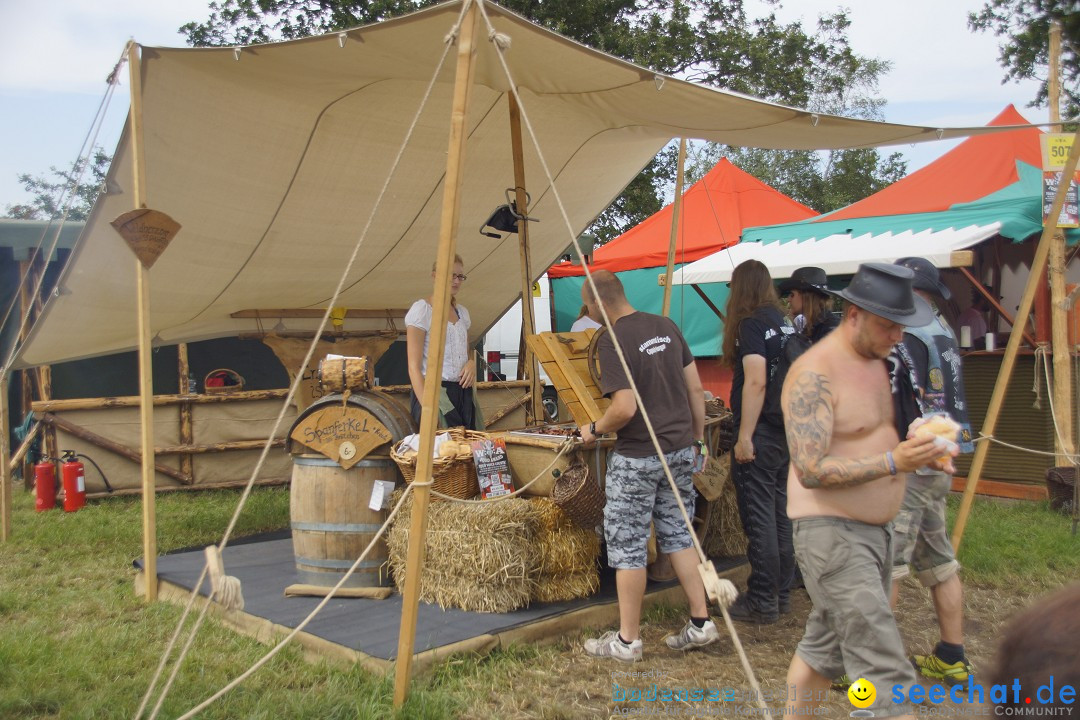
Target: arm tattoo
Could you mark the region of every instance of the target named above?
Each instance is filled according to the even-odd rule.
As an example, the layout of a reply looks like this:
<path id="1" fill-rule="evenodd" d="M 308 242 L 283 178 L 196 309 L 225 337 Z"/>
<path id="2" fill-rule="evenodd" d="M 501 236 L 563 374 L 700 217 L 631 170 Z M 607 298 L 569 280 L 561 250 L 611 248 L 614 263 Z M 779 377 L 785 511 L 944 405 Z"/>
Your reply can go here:
<path id="1" fill-rule="evenodd" d="M 798 471 L 801 482 L 806 488 L 842 488 L 856 486 L 888 475 L 889 471 L 883 454 L 859 458 L 832 457 L 827 455 L 831 442 L 834 422 L 833 411 L 833 398 L 827 377 L 808 371 L 802 371 L 789 385 L 784 403 L 786 433 L 792 461 Z"/>

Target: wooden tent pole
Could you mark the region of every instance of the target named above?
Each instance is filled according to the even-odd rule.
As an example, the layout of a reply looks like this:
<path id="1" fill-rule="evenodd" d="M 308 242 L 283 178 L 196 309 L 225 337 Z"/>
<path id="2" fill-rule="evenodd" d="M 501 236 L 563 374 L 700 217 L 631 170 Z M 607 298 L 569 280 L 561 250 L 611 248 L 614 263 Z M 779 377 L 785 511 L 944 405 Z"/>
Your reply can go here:
<path id="1" fill-rule="evenodd" d="M 670 236 L 663 292 L 662 313 L 663 317 L 669 317 L 671 300 L 673 267 L 680 220 L 684 180 L 684 174 L 686 150 L 686 139 L 681 137 L 679 147 L 677 169 L 677 176 L 670 232 Z"/>
<path id="2" fill-rule="evenodd" d="M 145 580 L 145 596 L 147 601 L 156 601 L 158 592 L 156 561 L 156 511 L 155 462 L 153 428 L 152 360 L 150 312 L 149 271 L 140 258 L 135 258 L 135 265 L 137 293 L 139 386 L 140 390 L 140 417 L 143 542 L 143 565 Z M 140 55 L 138 45 L 131 41 L 128 48 L 128 60 L 130 83 L 130 117 L 133 165 L 133 209 L 146 208 L 145 163 L 143 141 Z"/>
<path id="3" fill-rule="evenodd" d="M 1022 335 L 1022 326 L 1019 322 L 1013 325 L 982 429 L 982 434 L 988 437 L 993 436 L 1014 366 Z M 951 539 L 955 551 L 959 550 L 976 489 L 990 446 L 990 440 L 981 440 L 977 445 Z M 1030 313 L 1039 284 L 1039 279 L 1044 273 L 1055 222 L 1045 226 L 1034 254 L 1024 294 L 1017 312 L 1017 318 L 1025 318 Z M 1062 177 L 1070 177 L 1075 172 L 1080 154 L 1080 132 L 1078 130 Z M 1057 219 L 1063 206 L 1068 183 L 1062 182 L 1059 186 L 1049 217 Z"/>
<path id="4" fill-rule="evenodd" d="M 467 135 L 467 124 L 474 68 L 474 42 L 480 17 L 475 3 L 470 3 L 461 26 L 457 42 L 457 63 L 452 105 L 447 162 L 441 215 L 439 248 L 437 252 L 433 315 L 429 336 L 428 366 L 423 399 L 416 473 L 414 485 L 399 640 L 395 665 L 394 706 L 401 707 L 407 697 L 415 641 L 421 574 L 424 561 L 427 518 L 432 470 L 434 436 L 436 432 L 438 403 L 446 330 L 445 318 L 450 298 L 450 276 L 453 270 L 460 205 L 460 190 L 463 176 Z"/>
<path id="5" fill-rule="evenodd" d="M 1048 219 L 1055 228 L 1049 255 L 1049 277 L 1051 293 L 1051 331 L 1054 369 L 1053 378 L 1054 419 L 1057 429 L 1055 433 L 1055 447 L 1058 454 L 1055 460 L 1057 466 L 1073 466 L 1070 457 L 1074 454 L 1072 396 L 1072 366 L 1068 335 L 1068 311 L 1065 306 L 1066 288 L 1066 252 L 1064 231 L 1057 227 L 1057 217 Z M 1052 132 L 1061 132 L 1059 103 L 1060 85 L 1059 63 L 1061 48 L 1061 25 L 1059 20 L 1054 20 L 1050 25 L 1048 98 L 1050 120 L 1054 125 Z"/>
<path id="6" fill-rule="evenodd" d="M 7 542 L 11 536 L 12 510 L 12 474 L 9 467 L 10 448 L 9 444 L 10 430 L 9 423 L 8 386 L 9 372 L 6 367 L 0 369 L 0 485 L 0 542 Z"/>
<path id="7" fill-rule="evenodd" d="M 539 376 L 539 368 L 535 355 L 525 341 L 525 337 L 536 333 L 532 295 L 532 278 L 529 243 L 529 222 L 523 219 L 518 221 L 518 230 L 521 280 L 522 328 L 520 361 L 528 374 L 530 385 L 530 401 L 526 406 L 526 424 L 530 425 L 544 418 Z M 529 213 L 527 198 L 520 110 L 515 94 L 511 91 L 508 95 L 516 206 L 520 214 L 527 217 Z"/>
<path id="8" fill-rule="evenodd" d="M 179 408 L 179 445 L 192 445 L 194 441 L 193 420 L 193 411 L 191 403 L 182 403 Z M 186 395 L 191 393 L 188 381 L 190 370 L 187 343 L 181 343 L 177 345 L 178 355 L 179 394 Z M 186 453 L 180 456 L 180 472 L 194 480 L 193 465 L 193 457 Z"/>

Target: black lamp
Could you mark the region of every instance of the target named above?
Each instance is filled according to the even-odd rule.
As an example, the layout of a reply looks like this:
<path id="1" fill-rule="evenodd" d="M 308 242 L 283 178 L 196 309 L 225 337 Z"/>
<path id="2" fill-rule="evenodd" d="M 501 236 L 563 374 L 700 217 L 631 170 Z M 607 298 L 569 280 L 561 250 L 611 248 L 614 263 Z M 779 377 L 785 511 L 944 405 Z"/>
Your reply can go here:
<path id="1" fill-rule="evenodd" d="M 516 203 L 509 195 L 516 190 L 510 187 L 506 191 L 507 204 L 498 206 L 484 223 L 480 226 L 479 231 L 482 235 L 496 239 L 502 238 L 498 233 L 518 233 L 518 221 L 522 219 L 529 221 L 539 222 L 534 218 L 528 217 L 518 212 Z M 526 191 L 526 203 L 531 205 L 531 198 Z M 489 228 L 498 232 L 491 232 L 484 229 Z"/>

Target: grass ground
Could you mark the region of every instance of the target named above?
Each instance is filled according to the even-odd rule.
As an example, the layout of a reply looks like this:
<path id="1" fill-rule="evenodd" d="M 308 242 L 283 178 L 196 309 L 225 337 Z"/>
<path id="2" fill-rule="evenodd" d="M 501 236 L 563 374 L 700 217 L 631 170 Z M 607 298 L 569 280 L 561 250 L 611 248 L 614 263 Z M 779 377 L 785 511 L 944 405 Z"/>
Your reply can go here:
<path id="1" fill-rule="evenodd" d="M 16 490 L 12 541 L 0 546 L 0 718 L 131 718 L 182 610 L 167 603 L 147 605 L 133 593 L 133 560 L 141 554 L 141 507 L 138 499 L 120 498 L 94 502 L 77 513 L 34 513 L 32 495 Z M 485 657 L 457 657 L 414 681 L 408 701 L 397 718 L 566 718 L 607 717 L 633 704 L 612 701 L 612 671 L 623 670 L 581 655 L 582 634 L 551 645 L 514 647 Z M 962 547 L 970 653 L 978 668 L 990 662 L 1002 622 L 1036 596 L 1080 576 L 1080 539 L 1069 534 L 1069 520 L 1042 505 L 978 500 Z M 296 648 L 287 648 L 259 672 L 200 716 L 206 718 L 393 718 L 392 680 L 338 664 L 308 662 Z M 259 659 L 268 648 L 208 621 L 162 710 L 162 717 L 179 717 Z M 669 685 L 691 687 L 746 686 L 728 639 L 703 651 L 684 655 L 663 648 L 662 638 L 682 626 L 682 610 L 660 607 L 645 616 L 646 662 L 639 668 L 663 672 Z M 218 541 L 239 497 L 236 492 L 162 494 L 158 500 L 158 544 L 161 552 Z M 793 613 L 776 626 L 738 629 L 764 688 L 782 689 L 784 673 L 810 605 L 800 594 Z M 903 587 L 898 619 L 912 649 L 931 646 L 937 635 L 927 594 L 911 581 Z M 274 488 L 255 490 L 239 523 L 236 537 L 288 525 L 288 490 Z M 838 701 L 828 705 L 835 714 L 851 710 Z M 685 716 L 695 709 L 692 705 L 680 706 Z"/>

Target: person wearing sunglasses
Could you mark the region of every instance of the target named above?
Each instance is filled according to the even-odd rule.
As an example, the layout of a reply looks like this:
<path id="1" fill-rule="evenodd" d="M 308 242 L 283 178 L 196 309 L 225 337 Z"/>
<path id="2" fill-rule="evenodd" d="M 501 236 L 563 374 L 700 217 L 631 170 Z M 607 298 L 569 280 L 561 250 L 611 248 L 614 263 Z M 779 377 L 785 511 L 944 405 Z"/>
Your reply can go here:
<path id="1" fill-rule="evenodd" d="M 456 301 L 456 295 L 467 278 L 461 256 L 455 255 L 451 285 L 451 299 L 445 319 L 447 326 L 441 379 L 442 389 L 439 402 L 440 427 L 463 427 L 475 430 L 475 414 L 472 389 L 475 382 L 476 367 L 472 361 L 468 335 L 471 322 L 467 309 Z M 420 400 L 423 396 L 427 374 L 429 332 L 433 318 L 433 296 L 417 300 L 410 308 L 405 317 L 407 346 L 408 371 L 412 390 L 410 408 L 414 420 L 419 424 L 421 413 Z M 431 278 L 435 277 L 434 265 Z"/>

